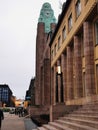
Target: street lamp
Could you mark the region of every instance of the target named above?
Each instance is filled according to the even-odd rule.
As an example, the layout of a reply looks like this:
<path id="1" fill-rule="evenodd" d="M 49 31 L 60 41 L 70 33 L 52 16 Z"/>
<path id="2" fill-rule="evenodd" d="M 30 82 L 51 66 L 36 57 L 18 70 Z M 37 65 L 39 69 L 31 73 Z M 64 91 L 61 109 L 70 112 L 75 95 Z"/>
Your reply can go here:
<path id="1" fill-rule="evenodd" d="M 61 66 L 59 64 L 57 67 L 57 74 L 60 75 L 61 73 Z"/>
<path id="2" fill-rule="evenodd" d="M 56 79 L 56 102 L 58 102 L 59 101 L 58 97 L 59 99 L 59 93 L 60 95 L 60 100 L 62 103 L 64 100 L 63 95 L 64 97 L 63 90 L 63 75 L 62 77 L 63 74 L 61 70 L 61 66 L 59 65 L 57 66 Z M 57 91 L 60 90 L 60 93 Z M 60 89 L 57 88 L 61 87 L 60 88 Z"/>

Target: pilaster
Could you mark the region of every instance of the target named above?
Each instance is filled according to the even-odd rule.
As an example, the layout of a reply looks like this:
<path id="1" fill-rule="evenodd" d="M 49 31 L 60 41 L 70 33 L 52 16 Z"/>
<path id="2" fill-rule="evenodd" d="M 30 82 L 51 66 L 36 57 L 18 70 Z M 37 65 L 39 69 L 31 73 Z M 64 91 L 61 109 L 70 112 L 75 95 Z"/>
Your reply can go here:
<path id="1" fill-rule="evenodd" d="M 61 68 L 62 72 L 63 86 L 63 94 L 64 102 L 66 102 L 67 95 L 66 97 L 67 93 L 67 59 L 66 54 L 63 53 L 61 56 Z"/>
<path id="2" fill-rule="evenodd" d="M 67 48 L 67 100 L 69 100 L 73 99 L 73 60 L 71 48 L 69 45 Z"/>
<path id="3" fill-rule="evenodd" d="M 74 87 L 75 93 L 74 98 L 79 98 L 83 96 L 83 92 L 82 79 L 82 64 L 81 49 L 81 40 L 79 36 L 74 36 L 74 67 L 75 71 L 74 80 L 75 84 L 74 85 L 75 89 Z"/>
<path id="4" fill-rule="evenodd" d="M 86 96 L 91 96 L 89 95 L 95 94 L 95 81 L 94 66 L 94 51 L 93 36 L 93 31 L 92 24 L 89 22 L 84 22 L 83 26 L 84 28 L 83 27 L 84 35 L 84 48 L 85 62 L 85 88 Z"/>

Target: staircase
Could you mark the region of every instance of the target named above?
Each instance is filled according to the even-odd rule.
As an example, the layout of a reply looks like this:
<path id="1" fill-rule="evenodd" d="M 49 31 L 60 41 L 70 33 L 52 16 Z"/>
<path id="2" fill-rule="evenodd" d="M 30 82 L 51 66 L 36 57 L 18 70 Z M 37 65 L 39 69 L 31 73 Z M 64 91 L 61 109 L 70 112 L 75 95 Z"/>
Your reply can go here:
<path id="1" fill-rule="evenodd" d="M 94 102 L 92 103 L 91 103 L 84 105 L 77 110 L 74 111 L 70 113 L 65 115 L 64 117 L 60 117 L 59 119 L 54 121 L 55 122 L 50 122 L 46 125 L 41 126 L 43 127 L 38 127 L 38 128 L 34 130 L 98 130 L 98 102 Z"/>

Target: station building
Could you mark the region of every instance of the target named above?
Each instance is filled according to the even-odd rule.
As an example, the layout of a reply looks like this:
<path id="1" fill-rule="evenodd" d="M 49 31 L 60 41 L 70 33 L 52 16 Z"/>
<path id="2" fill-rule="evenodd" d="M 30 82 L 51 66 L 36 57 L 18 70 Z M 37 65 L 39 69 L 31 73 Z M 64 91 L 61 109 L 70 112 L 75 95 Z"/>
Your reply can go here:
<path id="1" fill-rule="evenodd" d="M 57 23 L 55 31 L 50 41 L 51 61 L 51 110 L 50 108 L 51 121 L 53 118 L 53 113 L 57 111 L 57 113 L 61 113 L 62 114 L 64 109 L 62 108 L 68 105 L 81 105 L 85 104 L 89 102 L 98 100 L 98 1 L 96 0 L 68 0 L 63 4 L 62 11 L 62 12 L 59 17 L 58 23 Z"/>

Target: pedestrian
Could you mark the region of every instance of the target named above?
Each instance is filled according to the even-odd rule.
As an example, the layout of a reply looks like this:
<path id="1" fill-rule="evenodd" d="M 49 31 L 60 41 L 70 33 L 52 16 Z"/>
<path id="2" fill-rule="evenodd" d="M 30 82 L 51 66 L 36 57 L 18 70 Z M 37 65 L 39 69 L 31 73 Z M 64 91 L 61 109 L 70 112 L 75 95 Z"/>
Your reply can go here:
<path id="1" fill-rule="evenodd" d="M 3 120 L 4 119 L 4 115 L 2 110 L 0 108 L 0 130 L 1 130 L 2 119 Z"/>

